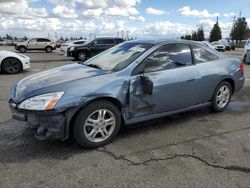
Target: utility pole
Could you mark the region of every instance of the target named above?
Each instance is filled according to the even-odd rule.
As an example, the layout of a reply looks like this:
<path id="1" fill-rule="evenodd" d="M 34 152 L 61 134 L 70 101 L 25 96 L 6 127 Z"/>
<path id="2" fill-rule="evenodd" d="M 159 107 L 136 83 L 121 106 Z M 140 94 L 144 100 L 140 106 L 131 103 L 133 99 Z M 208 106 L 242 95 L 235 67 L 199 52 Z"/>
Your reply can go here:
<path id="1" fill-rule="evenodd" d="M 240 10 L 239 17 L 240 19 L 242 15 L 242 12 Z"/>
<path id="2" fill-rule="evenodd" d="M 216 22 L 217 24 L 219 20 L 219 17 L 217 15 Z"/>

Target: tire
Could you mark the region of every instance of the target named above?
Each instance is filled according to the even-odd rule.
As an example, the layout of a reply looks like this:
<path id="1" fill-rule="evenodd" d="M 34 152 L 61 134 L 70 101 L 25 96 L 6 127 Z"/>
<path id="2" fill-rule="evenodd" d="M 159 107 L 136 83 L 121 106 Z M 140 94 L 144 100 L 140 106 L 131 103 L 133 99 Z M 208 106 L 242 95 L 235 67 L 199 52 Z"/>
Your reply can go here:
<path id="1" fill-rule="evenodd" d="M 78 50 L 76 59 L 82 61 L 86 61 L 87 59 L 87 52 L 83 51 L 79 51 Z"/>
<path id="2" fill-rule="evenodd" d="M 6 58 L 2 63 L 1 67 L 2 71 L 8 74 L 14 74 L 19 73 L 22 69 L 22 65 L 20 61 L 18 59 L 14 58 Z"/>
<path id="3" fill-rule="evenodd" d="M 45 49 L 45 50 L 47 53 L 51 53 L 53 50 L 54 49 L 50 46 L 47 46 Z"/>
<path id="4" fill-rule="evenodd" d="M 216 112 L 220 112 L 225 110 L 225 109 L 228 105 L 230 101 L 232 94 L 232 87 L 230 83 L 226 81 L 224 81 L 220 83 L 216 88 L 212 99 L 212 103 L 211 107 L 212 111 Z M 226 93 L 222 93 L 223 90 Z"/>
<path id="5" fill-rule="evenodd" d="M 25 53 L 27 50 L 28 49 L 24 46 L 20 46 L 19 49 L 19 50 L 21 53 Z"/>
<path id="6" fill-rule="evenodd" d="M 74 122 L 74 126 L 73 130 L 74 136 L 78 143 L 82 146 L 86 148 L 94 148 L 99 147 L 108 143 L 112 141 L 114 137 L 118 134 L 121 126 L 121 115 L 119 110 L 112 102 L 104 101 L 97 101 L 90 104 L 83 108 L 78 114 Z"/>

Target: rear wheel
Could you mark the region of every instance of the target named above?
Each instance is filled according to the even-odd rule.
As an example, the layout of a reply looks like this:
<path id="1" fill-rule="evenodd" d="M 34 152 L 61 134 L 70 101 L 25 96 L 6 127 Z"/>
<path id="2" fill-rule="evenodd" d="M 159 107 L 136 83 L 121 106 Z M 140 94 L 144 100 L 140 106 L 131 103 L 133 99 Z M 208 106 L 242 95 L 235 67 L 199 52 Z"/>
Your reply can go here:
<path id="1" fill-rule="evenodd" d="M 47 53 L 51 53 L 53 50 L 54 49 L 50 46 L 47 46 L 45 49 L 45 50 Z"/>
<path id="2" fill-rule="evenodd" d="M 224 110 L 228 105 L 230 101 L 232 93 L 232 88 L 231 84 L 225 81 L 223 81 L 217 86 L 213 96 L 212 102 L 212 106 L 211 106 L 213 111 L 216 112 L 220 112 Z"/>
<path id="3" fill-rule="evenodd" d="M 28 49 L 24 46 L 20 46 L 19 49 L 19 50 L 21 53 L 25 53 L 27 50 Z"/>
<path id="4" fill-rule="evenodd" d="M 20 61 L 18 59 L 14 58 L 6 58 L 2 63 L 2 71 L 9 74 L 15 74 L 21 71 L 22 69 L 22 65 Z"/>
<path id="5" fill-rule="evenodd" d="M 120 112 L 116 106 L 112 103 L 107 101 L 97 101 L 90 104 L 83 109 L 77 116 L 74 123 L 74 136 L 79 144 L 87 148 L 94 148 L 99 147 L 108 143 L 117 135 L 120 129 L 121 125 L 121 117 Z"/>

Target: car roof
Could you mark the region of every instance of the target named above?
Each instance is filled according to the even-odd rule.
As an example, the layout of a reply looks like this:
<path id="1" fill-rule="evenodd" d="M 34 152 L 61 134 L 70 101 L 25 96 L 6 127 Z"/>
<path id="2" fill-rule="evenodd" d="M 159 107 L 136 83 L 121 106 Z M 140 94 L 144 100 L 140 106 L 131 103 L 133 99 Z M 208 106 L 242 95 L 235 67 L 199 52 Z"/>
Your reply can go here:
<path id="1" fill-rule="evenodd" d="M 139 39 L 137 40 L 132 40 L 131 42 L 145 43 L 154 45 L 159 44 L 175 43 L 181 43 L 190 44 L 201 45 L 200 41 L 185 40 L 181 39 Z"/>
<path id="2" fill-rule="evenodd" d="M 116 37 L 98 37 L 94 39 L 121 39 L 124 40 L 122 38 Z"/>

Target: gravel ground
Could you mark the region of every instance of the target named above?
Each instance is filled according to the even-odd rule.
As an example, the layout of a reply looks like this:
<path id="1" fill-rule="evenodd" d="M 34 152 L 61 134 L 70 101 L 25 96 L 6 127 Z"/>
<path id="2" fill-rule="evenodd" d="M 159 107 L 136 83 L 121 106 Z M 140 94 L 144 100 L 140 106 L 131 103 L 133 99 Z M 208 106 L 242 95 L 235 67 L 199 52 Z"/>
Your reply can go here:
<path id="1" fill-rule="evenodd" d="M 26 123 L 13 120 L 9 111 L 7 102 L 11 85 L 25 76 L 48 69 L 71 63 L 71 60 L 45 62 L 39 61 L 32 62 L 32 68 L 17 75 L 8 75 L 0 74 L 0 182 L 0 187 L 96 187 L 192 187 L 249 187 L 250 183 L 250 84 L 250 66 L 245 66 L 246 83 L 243 89 L 233 97 L 231 102 L 224 113 L 212 113 L 207 109 L 184 113 L 128 127 L 120 132 L 117 138 L 110 145 L 93 150 L 87 150 L 82 148 L 72 139 L 62 142 L 37 141 L 33 136 L 33 132 Z M 230 52 L 232 56 L 240 57 L 241 50 L 234 52 Z M 36 56 L 36 52 L 25 55 Z"/>

